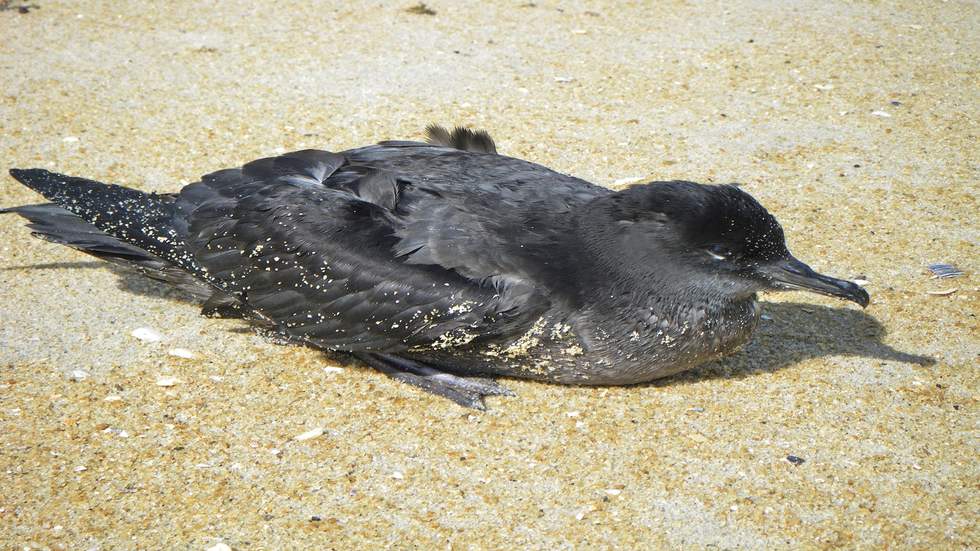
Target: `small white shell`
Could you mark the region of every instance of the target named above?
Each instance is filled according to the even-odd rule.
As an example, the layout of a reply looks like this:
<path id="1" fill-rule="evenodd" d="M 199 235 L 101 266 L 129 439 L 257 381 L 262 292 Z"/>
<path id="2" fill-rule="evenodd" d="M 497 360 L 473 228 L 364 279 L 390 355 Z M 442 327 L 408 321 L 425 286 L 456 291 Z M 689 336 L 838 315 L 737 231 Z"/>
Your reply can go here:
<path id="1" fill-rule="evenodd" d="M 159 342 L 163 338 L 161 334 L 153 329 L 148 327 L 140 327 L 132 331 L 130 335 L 140 340 L 146 342 Z"/>
<path id="2" fill-rule="evenodd" d="M 293 438 L 294 441 L 304 441 L 319 437 L 324 434 L 324 427 L 318 427 L 305 432 L 298 435 Z"/>
<path id="3" fill-rule="evenodd" d="M 172 376 L 162 376 L 157 378 L 156 383 L 157 386 L 166 387 L 170 387 L 174 386 L 180 382 L 178 379 Z"/>
<path id="4" fill-rule="evenodd" d="M 195 353 L 188 349 L 184 348 L 176 348 L 169 350 L 168 354 L 175 357 L 186 359 L 194 359 L 198 356 Z"/>
<path id="5" fill-rule="evenodd" d="M 70 379 L 74 381 L 81 381 L 88 378 L 91 374 L 85 370 L 77 369 L 70 372 Z"/>

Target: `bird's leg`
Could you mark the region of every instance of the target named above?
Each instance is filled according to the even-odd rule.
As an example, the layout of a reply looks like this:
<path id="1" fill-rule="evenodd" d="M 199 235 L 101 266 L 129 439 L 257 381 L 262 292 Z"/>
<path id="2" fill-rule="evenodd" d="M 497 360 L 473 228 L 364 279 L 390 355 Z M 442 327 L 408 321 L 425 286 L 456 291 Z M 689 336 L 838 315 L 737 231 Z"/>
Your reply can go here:
<path id="1" fill-rule="evenodd" d="M 457 376 L 415 361 L 387 354 L 371 353 L 354 353 L 355 357 L 374 368 L 397 380 L 416 386 L 431 393 L 447 398 L 465 407 L 484 410 L 483 397 L 491 395 L 515 395 L 512 391 L 487 378 Z"/>

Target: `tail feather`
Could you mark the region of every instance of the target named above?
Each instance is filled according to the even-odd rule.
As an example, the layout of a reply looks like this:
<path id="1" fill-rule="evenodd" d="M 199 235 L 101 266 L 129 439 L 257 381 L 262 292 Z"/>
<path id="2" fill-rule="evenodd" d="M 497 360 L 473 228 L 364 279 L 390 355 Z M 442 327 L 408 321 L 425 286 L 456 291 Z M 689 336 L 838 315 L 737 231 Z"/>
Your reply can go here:
<path id="1" fill-rule="evenodd" d="M 90 223 L 57 205 L 50 203 L 45 204 L 31 205 L 0 209 L 0 212 L 17 214 L 29 221 L 27 227 L 32 230 L 32 235 L 50 242 L 66 245 L 92 254 L 101 253 L 114 256 L 138 258 L 149 255 L 144 251 L 106 234 Z"/>
<path id="2" fill-rule="evenodd" d="M 67 211 L 117 240 L 118 244 L 97 239 L 93 245 L 119 249 L 104 251 L 110 254 L 115 252 L 124 253 L 127 246 L 166 261 L 199 277 L 206 277 L 206 273 L 187 250 L 173 223 L 174 209 L 171 201 L 162 200 L 155 195 L 124 187 L 55 173 L 41 169 L 10 169 L 11 176 Z M 28 210 L 27 214 L 34 214 L 45 220 L 37 222 L 42 237 L 57 239 L 83 239 L 92 237 L 92 232 L 79 226 L 73 220 L 70 225 L 76 232 L 44 232 L 52 227 L 57 228 L 58 218 L 45 217 L 51 210 L 41 212 Z"/>
<path id="3" fill-rule="evenodd" d="M 198 299 L 204 301 L 219 293 L 184 270 L 148 252 L 108 235 L 89 222 L 55 204 L 48 203 L 0 209 L 0 213 L 15 213 L 26 219 L 33 235 L 47 241 L 64 245 L 127 269 L 135 271 L 152 279 L 169 283 Z"/>
<path id="4" fill-rule="evenodd" d="M 53 173 L 43 170 L 14 170 L 9 171 L 15 179 L 55 202 L 0 209 L 0 213 L 15 213 L 26 219 L 33 235 L 42 239 L 67 246 L 156 280 L 169 283 L 205 303 L 204 313 L 210 316 L 242 317 L 243 312 L 238 299 L 208 284 L 206 275 L 186 249 L 176 229 L 182 221 L 174 217 L 173 196 L 157 196 L 118 186 Z"/>

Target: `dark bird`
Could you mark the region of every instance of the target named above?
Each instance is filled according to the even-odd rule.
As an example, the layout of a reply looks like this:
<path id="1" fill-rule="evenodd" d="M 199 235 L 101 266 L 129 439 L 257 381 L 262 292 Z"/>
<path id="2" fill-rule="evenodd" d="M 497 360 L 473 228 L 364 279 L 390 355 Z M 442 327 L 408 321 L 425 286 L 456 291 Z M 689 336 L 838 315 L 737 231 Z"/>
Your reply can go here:
<path id="1" fill-rule="evenodd" d="M 683 371 L 734 350 L 748 341 L 761 316 L 756 296 L 759 291 L 798 289 L 839 297 L 867 306 L 870 295 L 855 283 L 818 274 L 789 254 L 779 222 L 753 198 L 737 187 L 677 181 L 647 183 L 616 192 L 526 161 L 499 155 L 489 134 L 457 128 L 452 132 L 433 126 L 428 129 L 429 142 L 390 141 L 337 153 L 317 150 L 297 151 L 209 174 L 175 193 L 159 195 L 37 169 L 12 169 L 9 174 L 52 202 L 6 209 L 27 219 L 34 235 L 140 271 L 144 275 L 178 286 L 204 301 L 203 314 L 246 318 L 264 325 L 291 341 L 349 354 L 393 377 L 471 407 L 483 408 L 482 396 L 511 393 L 486 376 L 503 375 L 565 384 L 610 385 L 641 383 Z"/>

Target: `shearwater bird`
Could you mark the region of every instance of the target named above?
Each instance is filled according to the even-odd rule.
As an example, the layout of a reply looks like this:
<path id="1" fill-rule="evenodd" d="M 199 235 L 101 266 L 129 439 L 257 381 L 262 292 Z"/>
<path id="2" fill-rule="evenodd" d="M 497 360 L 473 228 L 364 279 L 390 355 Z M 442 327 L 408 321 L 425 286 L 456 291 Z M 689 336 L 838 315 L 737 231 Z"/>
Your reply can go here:
<path id="1" fill-rule="evenodd" d="M 612 385 L 640 383 L 680 372 L 735 350 L 749 339 L 759 320 L 758 291 L 798 289 L 840 297 L 867 306 L 870 295 L 855 283 L 818 274 L 788 253 L 781 226 L 771 214 L 747 193 L 731 185 L 705 185 L 684 181 L 652 182 L 616 192 L 517 158 L 500 155 L 487 132 L 429 126 L 428 141 L 389 141 L 337 153 L 305 149 L 209 174 L 175 193 L 160 195 L 36 169 L 11 169 L 12 176 L 52 202 L 6 209 L 27 219 L 34 235 L 137 270 L 149 277 L 180 287 L 202 300 L 205 315 L 242 317 L 264 325 L 285 339 L 351 355 L 389 375 L 470 407 L 483 408 L 483 396 L 511 393 L 488 376 L 498 375 L 569 384 Z"/>

